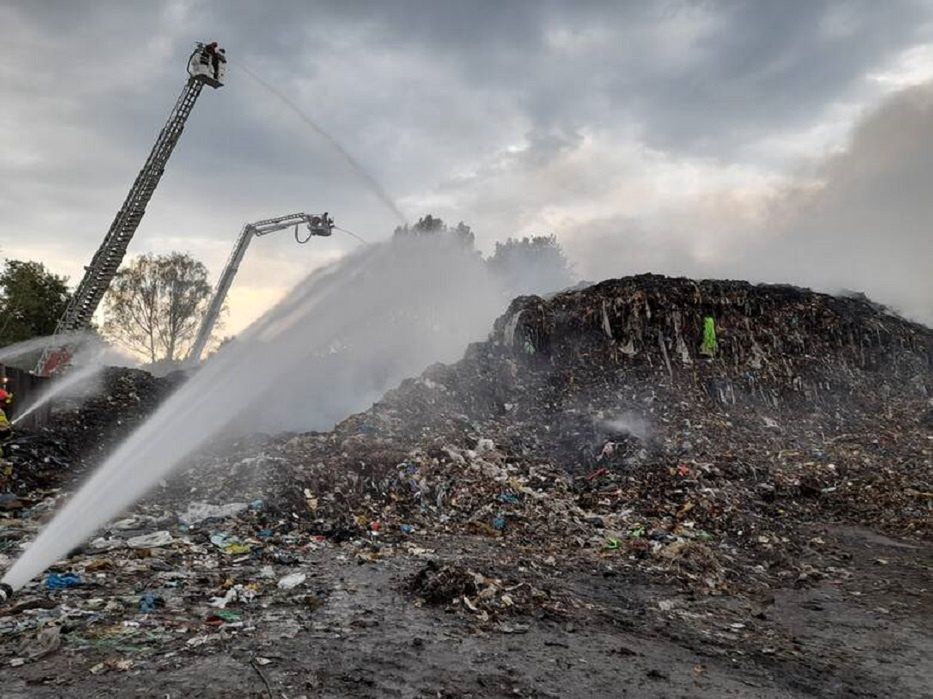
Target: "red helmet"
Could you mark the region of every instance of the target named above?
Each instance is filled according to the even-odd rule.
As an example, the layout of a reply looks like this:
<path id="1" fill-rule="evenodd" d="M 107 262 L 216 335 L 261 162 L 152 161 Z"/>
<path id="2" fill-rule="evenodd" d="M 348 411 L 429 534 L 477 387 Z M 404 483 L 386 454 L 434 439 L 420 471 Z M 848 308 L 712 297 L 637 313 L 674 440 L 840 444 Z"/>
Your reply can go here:
<path id="1" fill-rule="evenodd" d="M 0 403 L 8 403 L 12 401 L 12 394 L 0 387 Z"/>

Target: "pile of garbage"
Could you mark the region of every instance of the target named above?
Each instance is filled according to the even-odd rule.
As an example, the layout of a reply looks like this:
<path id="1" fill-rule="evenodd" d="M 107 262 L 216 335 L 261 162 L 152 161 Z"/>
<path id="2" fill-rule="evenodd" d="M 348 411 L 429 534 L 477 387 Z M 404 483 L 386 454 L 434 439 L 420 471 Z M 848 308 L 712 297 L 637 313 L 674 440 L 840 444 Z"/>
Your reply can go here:
<path id="1" fill-rule="evenodd" d="M 839 298 L 791 287 L 640 276 L 604 282 L 547 298 L 516 298 L 487 341 L 472 345 L 458 364 L 432 366 L 419 378 L 406 380 L 366 412 L 348 418 L 331 432 L 247 437 L 204 453 L 193 466 L 151 497 L 150 503 L 178 510 L 193 499 L 218 504 L 259 501 L 280 534 L 322 537 L 338 543 L 375 535 L 388 542 L 420 533 L 498 537 L 545 554 L 588 552 L 613 557 L 711 591 L 799 578 L 811 542 L 800 525 L 821 520 L 865 523 L 894 533 L 924 537 L 931 533 L 929 426 L 933 332 L 891 314 L 862 298 Z M 104 449 L 114 433 L 142 419 L 177 382 L 126 370 L 108 372 L 108 389 L 76 411 L 58 413 L 54 435 L 72 450 Z M 50 464 L 59 457 L 45 445 Z"/>
<path id="2" fill-rule="evenodd" d="M 111 523 L 100 535 L 21 591 L 14 603 L 0 611 L 0 639 L 19 639 L 14 665 L 39 659 L 66 644 L 73 652 L 117 653 L 130 647 L 136 660 L 213 645 L 236 634 L 255 631 L 249 620 L 261 613 L 266 620 L 282 607 L 290 610 L 279 614 L 285 634 L 295 635 L 302 620 L 309 618 L 325 594 L 303 570 L 312 554 L 324 544 L 303 537 L 277 534 L 261 502 L 220 505 L 195 502 L 178 512 L 143 506 L 131 515 Z M 0 564 L 8 565 L 11 544 L 20 538 L 17 532 L 34 535 L 40 519 L 58 506 L 60 498 L 50 497 L 21 513 L 20 528 L 0 528 Z M 90 667 L 91 674 L 130 670 L 135 661 L 122 668 L 114 658 Z"/>
<path id="3" fill-rule="evenodd" d="M 785 286 L 758 286 L 732 281 L 695 281 L 647 275 L 605 282 L 552 297 L 516 298 L 487 341 L 472 345 L 460 363 L 430 367 L 420 378 L 407 380 L 367 411 L 349 418 L 332 431 L 241 442 L 227 455 L 199 464 L 158 497 L 210 496 L 218 501 L 260 497 L 296 531 L 340 542 L 377 533 L 384 540 L 420 532 L 497 537 L 545 555 L 585 552 L 622 561 L 712 592 L 797 581 L 806 571 L 807 554 L 817 545 L 806 533 L 808 523 L 831 521 L 864 523 L 898 534 L 925 538 L 932 531 L 929 430 L 933 333 L 859 298 L 839 298 Z"/>
<path id="4" fill-rule="evenodd" d="M 0 491 L 28 496 L 38 489 L 58 487 L 64 480 L 69 480 L 96 466 L 105 454 L 151 414 L 166 397 L 185 380 L 181 371 L 159 379 L 144 371 L 135 369 L 108 367 L 79 391 L 65 395 L 55 400 L 49 423 L 38 430 L 17 429 L 4 447 L 4 473 L 0 474 Z"/>
<path id="5" fill-rule="evenodd" d="M 422 567 L 410 580 L 409 587 L 422 604 L 443 606 L 448 611 L 457 612 L 482 624 L 497 621 L 501 623 L 511 617 L 534 616 L 541 618 L 563 619 L 569 604 L 553 592 L 539 588 L 527 581 L 509 581 L 486 575 L 457 564 L 442 565 L 432 560 Z"/>
<path id="6" fill-rule="evenodd" d="M 521 297 L 500 317 L 487 341 L 471 345 L 459 363 L 433 366 L 326 433 L 251 435 L 213 445 L 151 496 L 23 590 L 0 615 L 0 637 L 11 666 L 29 663 L 64 646 L 86 656 L 92 674 L 125 672 L 157 662 L 174 667 L 239 637 L 258 647 L 307 631 L 364 635 L 371 621 L 363 611 L 354 619 L 348 568 L 396 565 L 395 588 L 412 603 L 489 631 L 523 634 L 532 618 L 564 619 L 588 605 L 560 582 L 568 571 L 593 570 L 600 576 L 640 576 L 696 597 L 755 594 L 845 576 L 814 527 L 827 522 L 857 523 L 915 539 L 928 539 L 933 528 L 930 458 L 933 333 L 858 298 L 838 298 L 789 287 L 645 276 L 615 280 L 545 298 Z M 13 450 L 14 488 L 5 488 L 8 507 L 0 531 L 0 567 L 5 569 L 67 495 L 35 475 L 62 472 L 84 463 L 148 414 L 178 383 L 122 369 L 106 374 L 107 389 L 80 408 L 57 411 L 54 423 Z"/>
<path id="7" fill-rule="evenodd" d="M 107 452 L 115 442 L 120 440 L 147 418 L 184 380 L 185 376 L 182 372 L 175 372 L 159 378 L 143 370 L 111 367 L 105 369 L 89 388 L 80 395 L 56 401 L 51 423 L 46 431 L 66 441 L 72 450 L 84 459 Z"/>

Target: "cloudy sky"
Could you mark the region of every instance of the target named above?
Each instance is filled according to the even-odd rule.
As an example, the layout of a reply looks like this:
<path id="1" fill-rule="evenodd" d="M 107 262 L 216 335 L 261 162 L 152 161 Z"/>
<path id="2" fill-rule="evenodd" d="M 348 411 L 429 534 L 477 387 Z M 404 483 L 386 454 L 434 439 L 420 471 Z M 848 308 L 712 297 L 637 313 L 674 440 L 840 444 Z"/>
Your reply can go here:
<path id="1" fill-rule="evenodd" d="M 186 250 L 218 273 L 243 222 L 295 211 L 331 211 L 339 224 L 374 241 L 388 236 L 400 221 L 334 147 L 253 76 L 274 87 L 334 137 L 379 182 L 410 221 L 428 212 L 473 226 L 482 249 L 510 235 L 556 233 L 582 278 L 593 279 L 645 271 L 803 283 L 830 290 L 858 289 L 927 323 L 933 323 L 933 231 L 933 1 L 652 2 L 438 1 L 325 2 L 0 0 L 0 256 L 37 259 L 76 282 L 103 236 L 184 82 L 186 60 L 195 40 L 220 40 L 231 62 L 226 88 L 204 91 L 129 252 Z M 358 243 L 340 235 L 299 247 L 284 233 L 254 244 L 231 295 L 228 332 L 241 329 L 311 270 L 344 254 Z"/>

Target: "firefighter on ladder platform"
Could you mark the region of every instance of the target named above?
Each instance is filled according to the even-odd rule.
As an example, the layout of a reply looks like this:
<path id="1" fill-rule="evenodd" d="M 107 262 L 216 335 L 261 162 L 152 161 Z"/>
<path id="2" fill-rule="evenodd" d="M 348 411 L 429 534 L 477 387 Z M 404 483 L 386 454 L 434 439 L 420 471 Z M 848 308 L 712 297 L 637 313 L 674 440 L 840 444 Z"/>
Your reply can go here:
<path id="1" fill-rule="evenodd" d="M 222 86 L 225 78 L 225 70 L 227 61 L 225 50 L 219 46 L 218 42 L 214 41 L 206 44 L 197 43 L 195 50 L 189 60 L 189 75 L 215 88 Z"/>
<path id="2" fill-rule="evenodd" d="M 218 46 L 218 42 L 214 41 L 206 45 L 204 50 L 209 58 L 213 72 L 213 76 L 216 81 L 219 77 L 219 65 L 221 61 L 226 61 L 224 49 Z"/>

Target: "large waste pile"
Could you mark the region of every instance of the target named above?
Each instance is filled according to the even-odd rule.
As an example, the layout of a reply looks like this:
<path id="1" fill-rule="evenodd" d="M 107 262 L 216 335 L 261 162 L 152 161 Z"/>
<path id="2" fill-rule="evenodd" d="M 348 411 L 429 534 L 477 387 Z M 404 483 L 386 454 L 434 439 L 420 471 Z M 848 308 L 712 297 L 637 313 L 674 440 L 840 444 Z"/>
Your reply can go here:
<path id="1" fill-rule="evenodd" d="M 909 624 L 921 548 L 932 533 L 931 398 L 933 387 L 933 331 L 890 314 L 862 298 L 838 298 L 789 287 L 644 275 L 605 282 L 553 296 L 516 298 L 485 341 L 470 346 L 457 364 L 433 366 L 326 433 L 248 435 L 213 445 L 136 508 L 23 592 L 0 624 L 6 655 L 14 665 L 28 664 L 61 648 L 84 657 L 90 674 L 173 670 L 243 639 L 259 675 L 287 640 L 308 633 L 325 664 L 345 664 L 359 646 L 369 658 L 388 657 L 389 675 L 425 648 L 424 636 L 403 638 L 409 613 L 396 600 L 438 613 L 429 623 L 451 638 L 464 633 L 529 633 L 532 624 L 609 623 L 613 629 L 648 628 L 708 657 L 757 658 L 764 669 L 756 681 L 774 683 L 773 667 L 788 668 L 794 692 L 831 694 L 841 687 L 870 687 L 869 677 L 849 672 L 863 662 L 816 645 L 812 659 L 795 629 L 783 629 L 761 611 L 776 590 L 832 584 L 874 604 L 890 589 L 863 575 L 866 566 L 901 570 L 901 607 L 884 602 L 885 614 Z M 132 419 L 124 401 L 145 412 L 172 386 L 118 371 L 110 376 L 119 387 L 99 398 L 102 435 L 107 405 L 118 423 Z M 858 562 L 825 527 L 829 523 L 860 525 L 917 542 L 876 561 Z M 7 562 L 57 502 L 48 496 L 11 514 L 0 543 Z M 98 439 L 86 408 L 49 429 L 45 437 L 87 447 Z M 341 696 L 377 696 L 361 689 L 356 675 L 337 674 L 326 686 Z M 623 645 L 612 650 L 611 673 L 640 654 Z M 547 648 L 583 648 L 588 637 L 564 640 L 546 639 Z M 643 603 L 635 591 L 645 583 L 669 592 Z M 651 669 L 649 681 L 668 679 L 666 673 Z M 694 664 L 692 683 L 707 670 Z M 452 617 L 472 630 L 448 626 Z M 373 644 L 374 633 L 393 650 Z M 703 601 L 731 600 L 720 608 Z"/>
<path id="2" fill-rule="evenodd" d="M 185 379 L 181 372 L 158 378 L 142 370 L 123 368 L 106 368 L 78 391 L 56 400 L 49 424 L 37 430 L 16 430 L 4 447 L 7 471 L 0 477 L 0 491 L 27 497 L 37 489 L 60 486 L 63 481 L 71 480 L 97 464 L 110 449 L 143 421 Z"/>
<path id="3" fill-rule="evenodd" d="M 231 453 L 200 466 L 178 482 L 177 493 L 196 491 L 221 500 L 260 498 L 287 514 L 286 525 L 340 540 L 355 537 L 374 527 L 393 533 L 417 530 L 501 537 L 543 553 L 572 550 L 611 551 L 713 590 L 807 575 L 807 540 L 799 525 L 816 521 L 858 522 L 895 533 L 927 537 L 931 526 L 929 427 L 933 333 L 859 298 L 839 298 L 785 286 L 755 286 L 742 282 L 686 280 L 647 275 L 606 282 L 546 299 L 519 297 L 496 323 L 489 341 L 471 346 L 460 363 L 429 368 L 420 378 L 408 380 L 368 411 L 347 419 L 330 433 L 287 436 L 253 446 L 246 439 Z"/>

